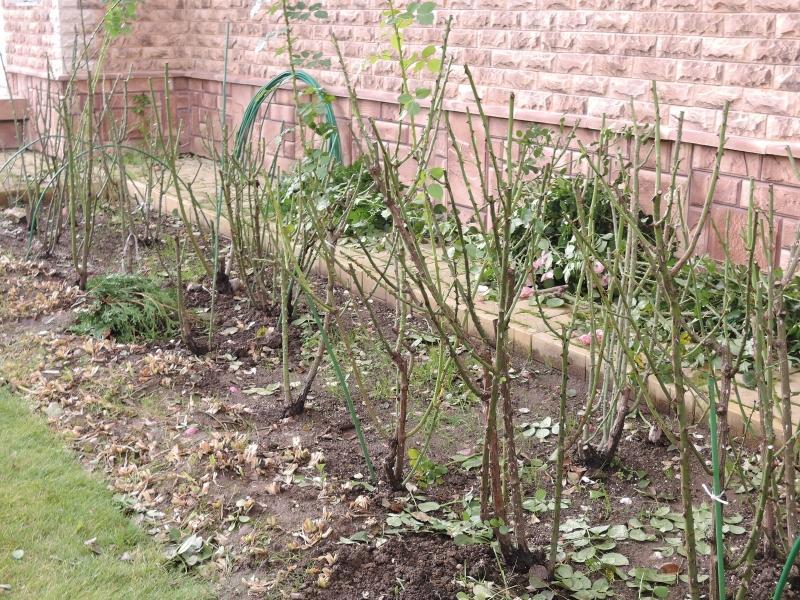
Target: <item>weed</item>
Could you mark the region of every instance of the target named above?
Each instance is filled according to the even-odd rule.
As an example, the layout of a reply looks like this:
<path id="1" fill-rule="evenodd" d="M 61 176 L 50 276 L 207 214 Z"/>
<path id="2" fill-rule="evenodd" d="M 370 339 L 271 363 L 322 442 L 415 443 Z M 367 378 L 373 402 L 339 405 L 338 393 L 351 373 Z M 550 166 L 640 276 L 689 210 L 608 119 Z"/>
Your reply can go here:
<path id="1" fill-rule="evenodd" d="M 433 485 L 437 485 L 443 483 L 443 477 L 447 474 L 448 470 L 446 466 L 437 463 L 428 457 L 423 455 L 415 448 L 410 448 L 408 451 L 409 462 L 414 474 L 418 486 L 423 490 L 428 488 Z"/>
<path id="2" fill-rule="evenodd" d="M 88 285 L 87 299 L 90 303 L 79 312 L 77 323 L 71 328 L 74 333 L 99 337 L 113 336 L 118 342 L 127 343 L 159 339 L 175 334 L 178 330 L 178 319 L 175 295 L 173 291 L 162 288 L 158 281 L 143 276 L 114 274 L 91 279 Z"/>

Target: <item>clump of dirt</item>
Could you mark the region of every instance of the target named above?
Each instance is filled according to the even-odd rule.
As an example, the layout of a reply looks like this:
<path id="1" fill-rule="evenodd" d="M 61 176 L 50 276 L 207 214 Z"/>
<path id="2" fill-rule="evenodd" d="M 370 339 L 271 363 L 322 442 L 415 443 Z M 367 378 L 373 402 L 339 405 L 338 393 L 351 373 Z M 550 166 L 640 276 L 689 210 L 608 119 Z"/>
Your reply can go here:
<path id="1" fill-rule="evenodd" d="M 458 546 L 446 538 L 426 536 L 392 537 L 380 547 L 362 545 L 346 546 L 339 551 L 339 555 L 329 580 L 330 588 L 309 593 L 308 598 L 402 598 L 406 600 L 424 600 L 451 599 L 464 588 L 459 582 L 459 578 L 465 581 L 467 576 L 480 580 L 497 580 L 500 575 L 497 560 L 488 546 Z"/>

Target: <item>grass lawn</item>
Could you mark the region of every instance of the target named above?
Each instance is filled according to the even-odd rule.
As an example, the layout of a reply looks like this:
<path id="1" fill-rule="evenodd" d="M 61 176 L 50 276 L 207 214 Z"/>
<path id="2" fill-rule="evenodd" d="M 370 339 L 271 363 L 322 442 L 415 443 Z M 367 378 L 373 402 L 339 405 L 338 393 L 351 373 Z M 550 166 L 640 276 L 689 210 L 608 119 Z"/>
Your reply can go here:
<path id="1" fill-rule="evenodd" d="M 113 505 L 110 493 L 99 479 L 84 471 L 41 419 L 31 414 L 23 402 L 0 388 L 0 586 L 0 598 L 60 599 L 197 599 L 211 597 L 209 585 L 165 569 L 163 551 Z M 83 542 L 95 537 L 100 554 L 96 554 Z M 119 559 L 126 551 L 132 558 L 126 562 Z"/>

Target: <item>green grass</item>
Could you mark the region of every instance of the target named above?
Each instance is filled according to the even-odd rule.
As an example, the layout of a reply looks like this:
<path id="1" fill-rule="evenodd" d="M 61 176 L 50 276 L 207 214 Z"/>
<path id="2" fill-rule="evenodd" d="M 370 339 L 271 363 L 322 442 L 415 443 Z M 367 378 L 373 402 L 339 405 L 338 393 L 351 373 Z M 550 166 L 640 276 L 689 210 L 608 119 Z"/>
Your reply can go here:
<path id="1" fill-rule="evenodd" d="M 0 545 L 0 584 L 11 585 L 11 593 L 0 595 L 16 599 L 57 600 L 72 598 L 85 600 L 119 598 L 129 600 L 147 599 L 162 600 L 211 598 L 210 586 L 195 579 L 168 571 L 164 566 L 163 550 L 113 506 L 111 495 L 99 479 L 85 472 L 40 419 L 32 415 L 21 401 L 0 388 Z M 101 554 L 95 555 L 83 542 L 96 537 Z M 16 561 L 12 555 L 17 549 L 25 551 L 23 557 Z M 133 558 L 129 561 L 121 561 L 120 557 L 127 552 Z"/>

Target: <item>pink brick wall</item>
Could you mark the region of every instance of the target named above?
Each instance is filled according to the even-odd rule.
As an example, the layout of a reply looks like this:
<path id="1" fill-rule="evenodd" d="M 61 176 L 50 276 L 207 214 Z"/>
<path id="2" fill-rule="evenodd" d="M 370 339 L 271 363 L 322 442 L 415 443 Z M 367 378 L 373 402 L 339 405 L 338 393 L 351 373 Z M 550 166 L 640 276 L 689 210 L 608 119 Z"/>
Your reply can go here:
<path id="1" fill-rule="evenodd" d="M 665 124 L 673 123 L 680 110 L 685 112 L 688 129 L 712 133 L 719 126 L 720 108 L 726 99 L 732 101 L 730 134 L 759 139 L 796 140 L 800 135 L 800 2 L 794 0 L 447 0 L 437 14 L 439 24 L 452 15 L 451 49 L 457 64 L 470 64 L 487 103 L 504 107 L 510 91 L 517 91 L 517 105 L 522 109 L 596 117 L 629 118 L 632 100 L 639 116 L 652 114 L 650 80 L 658 80 L 663 100 Z M 285 68 L 285 58 L 273 52 L 282 43 L 277 36 L 264 43 L 265 34 L 276 31 L 275 19 L 262 10 L 251 18 L 251 2 L 243 0 L 184 0 L 180 9 L 158 9 L 165 1 L 149 2 L 136 29 L 140 36 L 125 41 L 126 54 L 120 56 L 120 70 L 127 70 L 127 59 L 139 70 L 159 70 L 165 60 L 190 73 L 219 75 L 222 71 L 225 21 L 231 19 L 230 75 L 234 78 L 265 78 Z M 387 44 L 379 26 L 384 6 L 379 0 L 328 0 L 328 21 L 296 25 L 300 49 L 314 49 L 333 57 L 331 33 L 337 35 L 361 90 L 396 93 L 400 85 L 394 66 L 381 60 L 372 65 L 364 59 Z M 412 50 L 437 41 L 441 28 L 415 28 L 407 32 Z M 324 84 L 336 88 L 343 83 L 337 66 L 329 71 L 314 73 Z M 470 100 L 467 86 L 453 86 L 453 100 Z M 463 73 L 457 67 L 454 79 L 464 83 Z M 177 34 L 181 48 L 170 46 Z M 138 56 L 132 51 L 137 45 L 142 48 Z"/>
<path id="2" fill-rule="evenodd" d="M 515 90 L 519 120 L 554 125 L 565 116 L 568 123 L 580 122 L 582 138 L 592 138 L 604 115 L 612 121 L 625 121 L 634 109 L 639 118 L 652 119 L 651 79 L 658 82 L 665 135 L 669 140 L 680 113 L 684 113 L 685 169 L 682 179 L 691 204 L 697 206 L 705 192 L 724 101 L 731 100 L 729 153 L 714 202 L 717 225 L 742 223 L 750 176 L 757 181 L 756 196 L 763 201 L 770 183 L 774 184 L 783 245 L 787 245 L 800 217 L 800 184 L 789 174 L 786 145 L 791 143 L 800 156 L 800 0 L 443 0 L 437 14 L 437 25 L 452 15 L 451 51 L 456 62 L 448 105 L 454 125 L 466 136 L 463 111 L 471 96 L 460 64 L 469 64 L 498 131 L 502 131 L 509 94 Z M 177 114 L 184 122 L 187 147 L 204 152 L 203 138 L 217 137 L 226 23 L 231 22 L 229 53 L 229 126 L 236 123 L 257 85 L 286 67 L 285 57 L 274 52 L 281 44 L 277 17 L 253 9 L 254 0 L 147 0 L 132 35 L 117 41 L 108 66 L 108 72 L 158 76 L 169 63 Z M 369 55 L 387 46 L 385 33 L 379 26 L 385 6 L 378 0 L 327 0 L 328 21 L 297 24 L 298 49 L 318 50 L 333 58 L 331 32 L 337 36 L 360 94 L 364 113 L 376 119 L 379 128 L 390 135 L 395 126 L 399 80 L 393 63 L 368 61 Z M 53 44 L 36 43 L 34 32 L 60 37 L 62 46 L 68 46 L 67 29 L 76 27 L 77 0 L 65 0 L 58 36 L 54 34 L 46 0 L 37 8 L 16 8 L 6 12 L 11 70 L 42 72 L 42 52 L 57 51 Z M 439 41 L 440 27 L 417 27 L 406 31 L 411 50 Z M 292 112 L 287 99 L 271 108 L 265 132 L 274 135 Z M 343 97 L 341 73 L 335 64 L 330 70 L 312 72 L 331 93 Z M 348 130 L 349 115 L 345 101 L 336 105 L 343 129 Z M 719 256 L 719 245 L 709 231 L 706 249 Z M 443 143 L 439 158 L 449 168 L 454 162 Z M 284 160 L 293 160 L 296 150 L 291 140 L 285 145 Z M 654 186 L 654 172 L 643 188 Z M 346 152 L 352 143 L 345 133 Z"/>
<path id="3" fill-rule="evenodd" d="M 57 0 L 45 0 L 29 6 L 14 0 L 0 0 L 0 9 L 4 14 L 3 25 L 5 29 L 6 52 L 4 56 L 6 67 L 10 72 L 42 74 L 46 73 L 48 57 L 52 60 L 60 56 L 60 43 L 57 43 L 58 35 L 57 30 L 58 4 Z"/>

